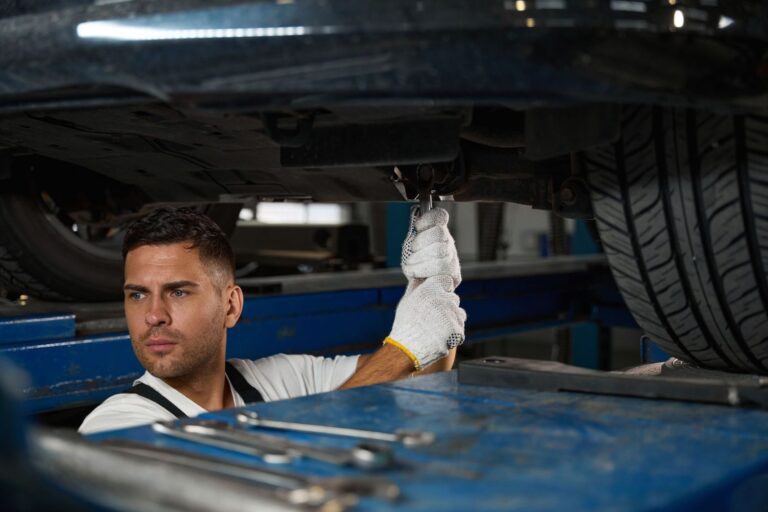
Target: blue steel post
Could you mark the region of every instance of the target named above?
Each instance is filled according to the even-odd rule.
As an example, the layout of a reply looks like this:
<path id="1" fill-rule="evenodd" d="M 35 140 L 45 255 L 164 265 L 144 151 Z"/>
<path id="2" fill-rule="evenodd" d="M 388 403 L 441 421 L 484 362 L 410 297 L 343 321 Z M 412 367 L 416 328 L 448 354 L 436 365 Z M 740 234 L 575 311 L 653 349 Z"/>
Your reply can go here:
<path id="1" fill-rule="evenodd" d="M 608 370 L 610 365 L 610 356 L 611 346 L 609 329 L 602 327 L 597 323 L 593 321 L 577 324 L 571 327 L 571 363 L 575 365 L 595 369 Z M 585 221 L 576 219 L 574 232 L 571 241 L 571 254 L 593 254 L 600 251 L 588 230 Z"/>
<path id="2" fill-rule="evenodd" d="M 387 228 L 386 245 L 386 267 L 396 267 L 400 265 L 402 247 L 402 243 L 408 230 L 410 219 L 410 210 L 413 204 L 404 202 L 399 202 L 395 203 L 388 203 L 386 207 L 386 224 Z"/>

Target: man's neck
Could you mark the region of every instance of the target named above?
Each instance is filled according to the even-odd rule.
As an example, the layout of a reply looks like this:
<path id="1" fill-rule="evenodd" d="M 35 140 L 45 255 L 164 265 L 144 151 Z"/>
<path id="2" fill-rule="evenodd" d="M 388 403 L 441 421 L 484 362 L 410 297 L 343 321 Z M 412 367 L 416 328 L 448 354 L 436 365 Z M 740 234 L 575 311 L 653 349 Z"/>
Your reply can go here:
<path id="1" fill-rule="evenodd" d="M 224 361 L 214 367 L 197 372 L 188 376 L 173 378 L 161 379 L 166 383 L 206 410 L 213 411 L 234 406 L 234 400 L 225 376 L 225 370 Z"/>

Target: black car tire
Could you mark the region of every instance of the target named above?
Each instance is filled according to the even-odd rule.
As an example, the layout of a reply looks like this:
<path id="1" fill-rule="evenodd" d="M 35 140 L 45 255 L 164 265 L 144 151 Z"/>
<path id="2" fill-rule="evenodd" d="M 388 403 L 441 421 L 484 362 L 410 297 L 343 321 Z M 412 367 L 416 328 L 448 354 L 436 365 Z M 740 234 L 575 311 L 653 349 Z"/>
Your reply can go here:
<path id="1" fill-rule="evenodd" d="M 0 280 L 5 288 L 14 292 L 27 294 L 42 299 L 56 301 L 70 300 L 93 301 L 120 300 L 123 279 L 122 258 L 119 249 L 110 249 L 99 247 L 80 238 L 46 210 L 39 196 L 21 187 L 6 182 L 0 193 Z"/>
<path id="2" fill-rule="evenodd" d="M 599 233 L 616 281 L 634 318 L 649 337 L 672 355 L 702 367 L 763 374 L 768 373 L 768 119 L 763 117 L 724 115 L 688 110 L 636 107 L 625 111 L 621 138 L 614 145 L 585 152 L 583 160 L 588 176 Z"/>

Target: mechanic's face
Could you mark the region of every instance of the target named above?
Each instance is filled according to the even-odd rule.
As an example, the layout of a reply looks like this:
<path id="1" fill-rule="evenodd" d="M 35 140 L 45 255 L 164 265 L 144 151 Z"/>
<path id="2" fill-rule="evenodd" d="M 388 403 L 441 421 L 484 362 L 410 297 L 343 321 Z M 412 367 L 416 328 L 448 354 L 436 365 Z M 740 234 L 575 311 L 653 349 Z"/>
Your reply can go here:
<path id="1" fill-rule="evenodd" d="M 127 322 L 134 351 L 142 366 L 157 377 L 165 379 L 189 377 L 216 367 L 225 358 L 226 329 L 235 325 L 242 307 L 242 292 L 216 268 L 205 268 L 196 249 L 187 249 L 188 244 L 178 244 L 141 246 L 127 253 L 125 264 L 124 304 Z"/>

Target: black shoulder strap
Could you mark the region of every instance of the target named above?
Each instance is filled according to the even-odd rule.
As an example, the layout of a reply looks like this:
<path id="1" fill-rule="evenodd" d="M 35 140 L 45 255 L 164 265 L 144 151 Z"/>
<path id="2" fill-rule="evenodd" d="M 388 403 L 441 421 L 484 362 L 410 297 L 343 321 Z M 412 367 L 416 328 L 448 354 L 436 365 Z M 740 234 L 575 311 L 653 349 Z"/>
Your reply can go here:
<path id="1" fill-rule="evenodd" d="M 177 418 L 186 418 L 187 416 L 169 400 L 153 388 L 143 383 L 140 383 L 135 385 L 131 388 L 123 392 L 127 394 L 136 394 L 152 401 L 163 407 Z"/>
<path id="2" fill-rule="evenodd" d="M 226 362 L 226 366 L 225 370 L 230 382 L 235 390 L 243 399 L 245 403 L 263 402 L 264 400 L 260 392 L 256 388 L 249 384 L 243 376 L 230 362 Z"/>

